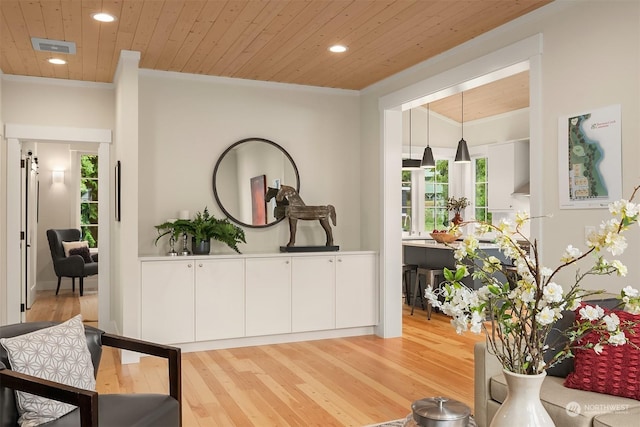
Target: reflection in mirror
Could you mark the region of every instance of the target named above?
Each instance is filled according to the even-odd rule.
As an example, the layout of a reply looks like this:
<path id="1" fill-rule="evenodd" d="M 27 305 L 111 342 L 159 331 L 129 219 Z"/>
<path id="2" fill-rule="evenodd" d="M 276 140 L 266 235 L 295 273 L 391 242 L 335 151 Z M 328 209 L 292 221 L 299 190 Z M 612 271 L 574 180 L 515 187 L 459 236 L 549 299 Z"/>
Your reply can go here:
<path id="1" fill-rule="evenodd" d="M 213 187 L 215 199 L 222 210 L 231 220 L 243 226 L 252 227 L 266 227 L 282 221 L 274 216 L 275 199 L 265 203 L 265 193 L 269 187 L 278 188 L 282 185 L 289 185 L 299 190 L 299 176 L 297 168 L 291 156 L 279 145 L 271 141 L 260 138 L 247 138 L 232 144 L 220 157 L 215 166 L 213 174 Z"/>

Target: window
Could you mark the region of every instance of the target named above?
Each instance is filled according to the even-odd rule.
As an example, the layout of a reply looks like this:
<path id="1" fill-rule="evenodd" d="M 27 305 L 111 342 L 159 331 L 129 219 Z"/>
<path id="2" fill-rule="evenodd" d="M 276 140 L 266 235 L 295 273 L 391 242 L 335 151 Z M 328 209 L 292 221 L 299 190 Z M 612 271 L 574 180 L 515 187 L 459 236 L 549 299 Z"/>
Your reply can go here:
<path id="1" fill-rule="evenodd" d="M 482 157 L 474 159 L 475 173 L 475 190 L 474 194 L 475 214 L 475 220 L 491 223 L 492 219 L 492 214 L 488 210 L 488 157 Z"/>
<path id="2" fill-rule="evenodd" d="M 411 219 L 412 211 L 411 207 L 412 193 L 412 182 L 411 171 L 402 171 L 402 228 L 403 232 L 411 232 Z"/>
<path id="3" fill-rule="evenodd" d="M 98 246 L 98 155 L 81 155 L 80 164 L 80 226 L 83 240 L 87 240 L 90 247 L 94 248 Z"/>
<path id="4" fill-rule="evenodd" d="M 425 209 L 424 218 L 424 231 L 430 232 L 435 229 L 441 229 L 449 225 L 448 211 L 446 209 L 446 202 L 449 196 L 449 160 L 436 160 L 436 168 L 429 168 L 424 170 L 424 181 L 425 185 L 424 202 Z"/>

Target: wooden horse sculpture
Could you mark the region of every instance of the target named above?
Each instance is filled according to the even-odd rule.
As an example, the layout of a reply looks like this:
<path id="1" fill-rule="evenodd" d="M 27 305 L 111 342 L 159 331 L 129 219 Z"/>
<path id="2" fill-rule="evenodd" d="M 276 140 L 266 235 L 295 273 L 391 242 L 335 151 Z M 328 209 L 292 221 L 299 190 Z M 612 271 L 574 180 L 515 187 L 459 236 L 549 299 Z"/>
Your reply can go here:
<path id="1" fill-rule="evenodd" d="M 268 201 L 275 197 L 276 203 L 274 214 L 277 219 L 287 217 L 289 221 L 290 235 L 290 239 L 286 246 L 291 247 L 295 245 L 295 240 L 298 220 L 318 220 L 326 233 L 326 242 L 325 246 L 333 246 L 333 236 L 329 221 L 329 218 L 335 227 L 336 225 L 336 214 L 334 206 L 330 205 L 320 206 L 307 206 L 293 187 L 282 185 L 280 189 L 269 188 L 265 195 L 265 200 Z"/>

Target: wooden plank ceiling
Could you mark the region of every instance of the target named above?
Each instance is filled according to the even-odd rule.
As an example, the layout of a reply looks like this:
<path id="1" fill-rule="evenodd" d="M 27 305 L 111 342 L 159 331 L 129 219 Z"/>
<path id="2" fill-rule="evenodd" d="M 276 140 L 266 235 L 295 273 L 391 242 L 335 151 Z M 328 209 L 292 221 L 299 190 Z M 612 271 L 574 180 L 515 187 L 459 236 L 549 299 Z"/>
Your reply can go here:
<path id="1" fill-rule="evenodd" d="M 464 108 L 464 121 L 467 122 L 497 115 L 529 107 L 529 72 L 525 71 L 464 92 L 464 105 L 461 92 L 457 94 L 429 103 L 430 110 L 457 122 L 461 124 L 463 117 L 463 106 Z"/>
<path id="2" fill-rule="evenodd" d="M 551 2 L 546 0 L 253 0 L 1 0 L 0 5 L 0 69 L 6 74 L 55 78 L 97 82 L 112 82 L 120 51 L 124 49 L 141 52 L 140 68 L 359 90 Z M 46 62 L 54 54 L 33 51 L 31 37 L 76 42 L 77 55 L 63 55 L 68 63 L 59 67 Z M 114 23 L 100 23 L 93 20 L 90 14 L 101 11 L 113 14 L 118 18 Z M 327 48 L 336 42 L 348 46 L 348 52 L 341 54 L 329 53 Z"/>

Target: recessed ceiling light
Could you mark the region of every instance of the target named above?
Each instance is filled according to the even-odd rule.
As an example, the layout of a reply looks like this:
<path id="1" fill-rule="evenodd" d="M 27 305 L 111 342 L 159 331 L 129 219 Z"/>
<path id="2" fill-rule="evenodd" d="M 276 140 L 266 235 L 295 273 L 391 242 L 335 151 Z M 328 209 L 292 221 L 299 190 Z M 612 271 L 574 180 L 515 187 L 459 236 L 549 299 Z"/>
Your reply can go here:
<path id="1" fill-rule="evenodd" d="M 336 53 L 342 53 L 346 51 L 347 51 L 347 47 L 342 45 L 334 45 L 330 47 L 329 46 L 329 51 Z"/>
<path id="2" fill-rule="evenodd" d="M 59 58 L 51 58 L 47 60 L 49 61 L 48 62 L 55 65 L 63 65 L 67 63 L 68 62 L 64 60 Z"/>
<path id="3" fill-rule="evenodd" d="M 116 17 L 107 13 L 95 13 L 91 15 L 93 19 L 98 21 L 107 23 L 112 22 L 116 20 Z"/>

